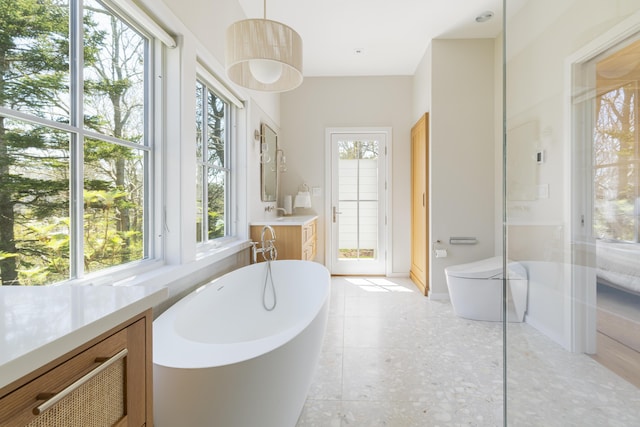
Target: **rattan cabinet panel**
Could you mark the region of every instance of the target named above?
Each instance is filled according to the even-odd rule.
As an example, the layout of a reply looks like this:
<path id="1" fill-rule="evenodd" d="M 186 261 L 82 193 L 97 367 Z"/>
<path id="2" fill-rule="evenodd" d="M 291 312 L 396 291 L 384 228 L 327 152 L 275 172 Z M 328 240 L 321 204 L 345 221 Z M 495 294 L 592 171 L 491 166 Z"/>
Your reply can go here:
<path id="1" fill-rule="evenodd" d="M 0 398 L 0 425 L 4 427 L 77 427 L 132 426 L 145 426 L 151 415 L 151 364 L 149 326 L 151 320 L 150 313 L 137 317 L 115 329 L 44 367 L 44 373 L 32 379 L 28 377 L 18 383 L 15 389 Z"/>

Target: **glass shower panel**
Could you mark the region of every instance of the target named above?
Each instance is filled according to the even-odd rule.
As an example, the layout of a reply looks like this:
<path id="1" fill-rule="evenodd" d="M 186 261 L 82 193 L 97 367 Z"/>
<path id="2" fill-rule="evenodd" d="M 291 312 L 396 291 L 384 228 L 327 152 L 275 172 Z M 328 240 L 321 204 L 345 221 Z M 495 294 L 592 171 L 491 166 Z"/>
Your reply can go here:
<path id="1" fill-rule="evenodd" d="M 636 0 L 513 0 L 505 0 L 506 27 L 504 33 L 504 127 L 506 134 L 504 141 L 504 256 L 525 266 L 529 282 L 525 323 L 505 323 L 506 426 L 563 426 L 640 425 L 640 133 L 637 126 L 640 115 L 640 2 Z"/>

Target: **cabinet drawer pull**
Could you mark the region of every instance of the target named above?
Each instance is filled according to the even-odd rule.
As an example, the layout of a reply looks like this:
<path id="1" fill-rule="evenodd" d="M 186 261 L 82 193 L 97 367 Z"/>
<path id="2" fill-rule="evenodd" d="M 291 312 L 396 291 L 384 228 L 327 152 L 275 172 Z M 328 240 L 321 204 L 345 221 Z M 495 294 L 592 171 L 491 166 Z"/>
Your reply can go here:
<path id="1" fill-rule="evenodd" d="M 51 393 L 41 393 L 35 398 L 38 400 L 43 400 L 48 399 L 41 405 L 33 409 L 33 415 L 39 415 L 46 411 L 75 390 L 94 377 L 105 370 L 110 366 L 126 356 L 129 351 L 125 348 L 110 358 L 96 358 L 96 362 L 102 362 L 102 364 L 86 374 L 68 386 L 57 394 Z"/>

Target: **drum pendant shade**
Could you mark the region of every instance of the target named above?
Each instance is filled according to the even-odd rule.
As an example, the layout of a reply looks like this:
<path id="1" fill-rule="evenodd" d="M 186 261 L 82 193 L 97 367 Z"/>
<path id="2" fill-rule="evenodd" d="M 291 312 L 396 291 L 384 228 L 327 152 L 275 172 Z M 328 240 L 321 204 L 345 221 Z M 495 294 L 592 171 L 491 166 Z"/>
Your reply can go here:
<path id="1" fill-rule="evenodd" d="M 290 27 L 279 22 L 265 19 L 248 19 L 234 23 L 227 29 L 225 57 L 227 75 L 234 82 L 241 86 L 254 90 L 270 92 L 282 92 L 291 90 L 299 86 L 302 82 L 302 40 L 298 33 Z"/>

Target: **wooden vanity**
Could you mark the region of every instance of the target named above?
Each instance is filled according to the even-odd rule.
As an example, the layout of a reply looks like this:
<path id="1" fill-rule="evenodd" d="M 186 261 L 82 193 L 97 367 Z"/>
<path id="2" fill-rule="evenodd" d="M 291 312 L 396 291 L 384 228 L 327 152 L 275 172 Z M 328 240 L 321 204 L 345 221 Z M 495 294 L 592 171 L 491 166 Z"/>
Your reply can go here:
<path id="1" fill-rule="evenodd" d="M 278 219 L 251 222 L 250 229 L 250 239 L 254 242 L 260 242 L 262 230 L 265 225 L 271 226 L 274 230 L 276 234 L 275 244 L 277 251 L 277 259 L 282 260 L 307 260 L 312 261 L 315 259 L 317 251 L 317 216 L 298 216 L 282 217 Z M 261 255 L 258 255 L 258 263 L 263 261 Z M 268 231 L 265 238 L 270 238 Z"/>
<path id="2" fill-rule="evenodd" d="M 166 290 L 154 292 L 130 288 L 80 286 L 0 289 L 0 303 L 11 303 L 9 311 L 0 322 L 3 332 L 0 359 L 0 426 L 82 425 L 87 427 L 108 425 L 121 426 L 153 426 L 152 397 L 152 316 L 150 307 L 164 298 Z"/>

